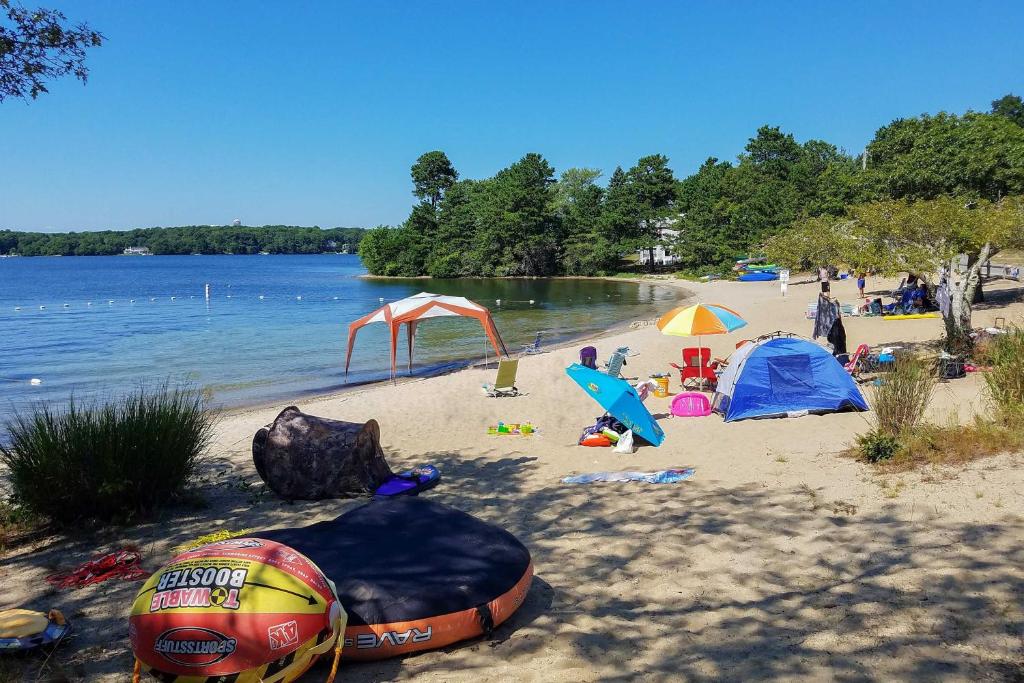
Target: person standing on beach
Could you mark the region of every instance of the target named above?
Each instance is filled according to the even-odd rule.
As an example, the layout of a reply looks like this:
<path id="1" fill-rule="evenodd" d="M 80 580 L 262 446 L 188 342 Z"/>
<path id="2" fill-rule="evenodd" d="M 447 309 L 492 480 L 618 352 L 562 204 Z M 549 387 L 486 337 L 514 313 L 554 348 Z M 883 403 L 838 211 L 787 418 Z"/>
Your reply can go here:
<path id="1" fill-rule="evenodd" d="M 866 273 L 862 272 L 858 275 L 857 284 L 859 292 L 859 296 L 863 298 L 865 295 Z"/>
<path id="2" fill-rule="evenodd" d="M 829 272 L 827 266 L 823 266 L 819 268 L 819 279 L 821 283 L 821 293 L 828 294 L 830 290 Z"/>

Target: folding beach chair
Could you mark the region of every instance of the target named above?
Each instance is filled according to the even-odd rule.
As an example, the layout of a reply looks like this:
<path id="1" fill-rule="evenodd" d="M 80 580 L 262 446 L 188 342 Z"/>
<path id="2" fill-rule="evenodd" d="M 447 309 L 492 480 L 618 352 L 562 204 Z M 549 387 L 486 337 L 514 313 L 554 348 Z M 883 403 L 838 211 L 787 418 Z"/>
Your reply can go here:
<path id="1" fill-rule="evenodd" d="M 668 364 L 680 373 L 680 382 L 683 389 L 697 387 L 702 389 L 706 386 L 713 389 L 717 384 L 717 376 L 714 370 L 718 363 L 711 364 L 711 349 L 707 347 L 696 348 L 691 347 L 682 349 L 683 366 L 672 363 Z"/>
<path id="2" fill-rule="evenodd" d="M 865 344 L 860 344 L 857 348 L 854 354 L 844 366 L 844 368 L 852 377 L 856 378 L 863 368 L 862 367 L 869 352 L 869 347 Z"/>
<path id="3" fill-rule="evenodd" d="M 515 384 L 519 359 L 505 359 L 499 361 L 496 379 L 493 384 L 483 386 L 489 397 L 504 397 L 515 396 L 519 394 Z"/>
<path id="4" fill-rule="evenodd" d="M 624 347 L 619 349 L 612 353 L 605 367 L 605 373 L 613 377 L 619 377 L 623 366 L 626 365 L 626 352 L 629 349 Z"/>
<path id="5" fill-rule="evenodd" d="M 597 351 L 595 347 L 591 346 L 585 346 L 580 351 L 580 364 L 591 369 L 597 369 Z"/>
<path id="6" fill-rule="evenodd" d="M 525 354 L 533 354 L 541 352 L 541 341 L 543 333 L 539 331 L 536 335 L 534 343 L 522 345 L 522 352 Z"/>

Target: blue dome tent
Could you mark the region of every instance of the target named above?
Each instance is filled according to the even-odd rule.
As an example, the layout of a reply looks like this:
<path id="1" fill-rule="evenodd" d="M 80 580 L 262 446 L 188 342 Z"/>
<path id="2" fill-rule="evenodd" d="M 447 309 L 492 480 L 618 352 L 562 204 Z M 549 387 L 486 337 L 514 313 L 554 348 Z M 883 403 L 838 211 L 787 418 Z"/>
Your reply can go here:
<path id="1" fill-rule="evenodd" d="M 729 364 L 719 379 L 713 402 L 714 409 L 723 415 L 726 422 L 751 418 L 795 416 L 810 413 L 825 413 L 846 410 L 868 410 L 868 406 L 854 380 L 828 351 L 815 343 L 795 337 L 776 337 L 746 344 L 736 350 Z"/>

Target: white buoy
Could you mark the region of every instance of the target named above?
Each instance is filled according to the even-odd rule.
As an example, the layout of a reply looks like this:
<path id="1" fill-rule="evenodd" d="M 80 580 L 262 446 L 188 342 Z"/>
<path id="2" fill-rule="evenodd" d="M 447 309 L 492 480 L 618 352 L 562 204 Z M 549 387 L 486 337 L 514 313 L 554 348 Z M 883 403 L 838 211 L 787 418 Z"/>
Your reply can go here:
<path id="1" fill-rule="evenodd" d="M 135 303 L 135 299 L 130 299 L 130 303 Z"/>
<path id="2" fill-rule="evenodd" d="M 210 299 L 210 285 L 211 284 L 207 283 L 204 288 L 205 296 L 205 298 L 208 302 Z"/>
<path id="3" fill-rule="evenodd" d="M 68 303 L 64 303 L 63 306 L 63 308 L 69 308 L 69 304 Z"/>
<path id="4" fill-rule="evenodd" d="M 108 300 L 108 305 L 110 305 L 114 303 L 116 301 L 112 300 Z"/>
<path id="5" fill-rule="evenodd" d="M 155 297 L 151 297 L 150 300 L 151 302 L 155 302 L 156 300 L 156 298 Z"/>
<path id="6" fill-rule="evenodd" d="M 35 386 L 40 385 L 42 384 L 42 380 L 38 378 L 31 378 L 29 382 L 30 384 Z"/>
<path id="7" fill-rule="evenodd" d="M 264 295 L 259 295 L 258 298 L 260 300 L 264 300 Z"/>
<path id="8" fill-rule="evenodd" d="M 45 310 L 45 305 L 40 305 L 39 308 L 39 310 Z"/>
<path id="9" fill-rule="evenodd" d="M 19 306 L 17 306 L 13 309 L 16 311 L 20 311 L 21 309 L 21 307 Z"/>
<path id="10" fill-rule="evenodd" d="M 340 298 L 336 296 L 335 297 L 334 295 L 333 300 L 337 300 Z"/>
<path id="11" fill-rule="evenodd" d="M 195 295 L 190 295 L 189 297 L 190 299 L 194 299 Z"/>
<path id="12" fill-rule="evenodd" d="M 232 295 L 228 295 L 225 297 L 229 299 L 232 298 Z"/>
<path id="13" fill-rule="evenodd" d="M 302 300 L 302 296 L 300 295 L 295 298 L 298 300 Z"/>
<path id="14" fill-rule="evenodd" d="M 92 306 L 92 302 L 91 301 L 86 303 L 87 306 Z"/>
<path id="15" fill-rule="evenodd" d="M 383 302 L 384 300 L 384 298 L 383 297 L 379 297 L 379 302 Z"/>

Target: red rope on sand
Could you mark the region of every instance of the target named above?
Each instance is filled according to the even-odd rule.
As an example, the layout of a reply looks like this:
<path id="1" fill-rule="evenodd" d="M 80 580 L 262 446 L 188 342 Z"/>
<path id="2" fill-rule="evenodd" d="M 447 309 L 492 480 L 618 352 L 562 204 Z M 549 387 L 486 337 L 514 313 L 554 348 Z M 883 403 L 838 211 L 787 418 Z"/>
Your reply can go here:
<path id="1" fill-rule="evenodd" d="M 128 546 L 122 550 L 100 556 L 81 565 L 74 570 L 52 574 L 45 579 L 50 583 L 60 588 L 82 587 L 116 578 L 120 578 L 124 580 L 135 580 L 147 578 L 150 574 L 141 568 L 140 564 L 142 559 L 141 553 L 134 546 Z"/>

